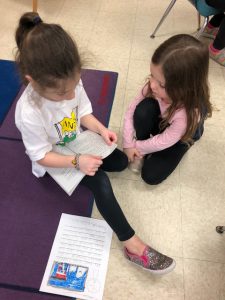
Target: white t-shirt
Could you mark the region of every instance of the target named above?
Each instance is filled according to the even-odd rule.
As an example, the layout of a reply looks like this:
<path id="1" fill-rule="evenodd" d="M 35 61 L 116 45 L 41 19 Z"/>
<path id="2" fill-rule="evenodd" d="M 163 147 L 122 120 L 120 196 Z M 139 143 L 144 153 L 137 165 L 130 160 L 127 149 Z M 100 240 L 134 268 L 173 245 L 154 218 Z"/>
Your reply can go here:
<path id="1" fill-rule="evenodd" d="M 45 154 L 52 150 L 52 145 L 60 143 L 63 144 L 74 140 L 81 130 L 80 125 L 80 118 L 88 114 L 92 113 L 92 107 L 89 99 L 84 89 L 81 80 L 75 89 L 75 98 L 71 100 L 55 101 L 51 101 L 40 96 L 35 92 L 30 83 L 26 88 L 17 103 L 15 115 L 15 122 L 22 135 L 23 142 L 25 146 L 27 155 L 28 155 L 32 162 L 32 173 L 39 178 L 45 174 L 45 168 L 36 162 L 41 159 L 44 158 Z"/>

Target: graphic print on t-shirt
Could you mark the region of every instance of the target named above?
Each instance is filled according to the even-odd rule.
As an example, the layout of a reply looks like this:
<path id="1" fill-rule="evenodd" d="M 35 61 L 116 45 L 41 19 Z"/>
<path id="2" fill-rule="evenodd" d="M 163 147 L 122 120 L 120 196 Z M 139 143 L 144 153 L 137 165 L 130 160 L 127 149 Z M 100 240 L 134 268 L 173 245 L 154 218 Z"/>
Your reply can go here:
<path id="1" fill-rule="evenodd" d="M 64 117 L 62 120 L 55 124 L 54 125 L 57 131 L 59 137 L 59 141 L 55 144 L 59 144 L 63 146 L 67 143 L 68 143 L 76 139 L 77 133 L 78 128 L 77 109 L 73 109 L 71 113 L 71 117 Z"/>

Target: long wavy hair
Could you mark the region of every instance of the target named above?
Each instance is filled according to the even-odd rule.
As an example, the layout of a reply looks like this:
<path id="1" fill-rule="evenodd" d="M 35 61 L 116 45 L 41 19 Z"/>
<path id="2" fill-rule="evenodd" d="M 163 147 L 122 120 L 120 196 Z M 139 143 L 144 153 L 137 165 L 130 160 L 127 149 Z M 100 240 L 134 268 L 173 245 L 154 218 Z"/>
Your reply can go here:
<path id="1" fill-rule="evenodd" d="M 208 73 L 209 65 L 209 54 L 207 46 L 192 36 L 184 34 L 179 34 L 170 38 L 161 44 L 155 51 L 152 57 L 152 62 L 154 65 L 161 66 L 163 74 L 165 78 L 165 89 L 172 102 L 162 120 L 160 124 L 161 130 L 165 129 L 169 124 L 170 119 L 178 109 L 183 108 L 186 110 L 187 118 L 187 128 L 185 133 L 181 140 L 184 142 L 191 142 L 198 125 L 198 123 L 204 120 L 212 115 L 212 106 L 209 99 Z M 152 92 L 150 86 L 150 82 L 148 79 L 147 83 L 148 87 L 146 96 L 152 96 Z"/>

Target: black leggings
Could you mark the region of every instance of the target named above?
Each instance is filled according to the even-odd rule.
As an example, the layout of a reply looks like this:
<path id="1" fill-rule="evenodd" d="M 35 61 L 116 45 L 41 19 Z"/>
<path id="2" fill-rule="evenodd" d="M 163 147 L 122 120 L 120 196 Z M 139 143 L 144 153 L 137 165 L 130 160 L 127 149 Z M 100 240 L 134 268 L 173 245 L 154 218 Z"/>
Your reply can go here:
<path id="1" fill-rule="evenodd" d="M 94 196 L 97 207 L 102 216 L 116 234 L 120 241 L 125 241 L 132 237 L 135 233 L 129 224 L 124 215 L 114 195 L 110 181 L 105 171 L 112 172 L 116 172 L 124 170 L 128 164 L 128 160 L 126 155 L 122 151 L 115 149 L 113 153 L 102 161 L 104 162 L 94 176 L 86 176 L 82 179 L 81 184 L 89 188 L 92 192 Z"/>
<path id="2" fill-rule="evenodd" d="M 213 43 L 213 46 L 217 49 L 221 50 L 221 49 L 225 48 L 225 16 L 223 12 L 212 17 L 210 21 L 210 24 L 215 27 L 219 27 L 219 30 L 217 35 Z M 211 6 L 224 12 L 225 10 L 225 1 L 223 0 L 206 0 L 206 3 Z"/>
<path id="3" fill-rule="evenodd" d="M 175 169 L 186 152 L 188 151 L 189 147 L 185 144 L 179 141 L 174 145 L 164 150 L 153 153 L 144 157 L 144 162 L 141 175 L 143 180 L 147 183 L 153 185 L 159 184 L 169 176 Z M 160 115 L 160 110 L 159 105 L 157 100 L 150 98 L 146 98 L 137 105 L 135 110 L 133 119 L 134 123 L 134 127 L 136 131 L 137 140 L 145 140 L 149 138 L 150 134 L 155 135 L 160 133 L 159 124 L 161 120 Z"/>

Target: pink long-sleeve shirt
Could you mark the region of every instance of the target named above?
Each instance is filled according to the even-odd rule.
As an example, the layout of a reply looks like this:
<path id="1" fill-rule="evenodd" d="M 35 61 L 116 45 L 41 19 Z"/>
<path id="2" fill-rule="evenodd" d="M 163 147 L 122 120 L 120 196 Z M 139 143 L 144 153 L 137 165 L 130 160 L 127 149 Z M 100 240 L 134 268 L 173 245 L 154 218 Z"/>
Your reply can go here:
<path id="1" fill-rule="evenodd" d="M 133 124 L 133 117 L 136 106 L 144 99 L 143 93 L 145 93 L 145 87 L 143 91 L 142 89 L 132 102 L 129 107 L 125 115 L 123 131 L 123 148 L 135 148 L 143 155 L 156 152 L 170 147 L 179 141 L 186 132 L 187 122 L 187 116 L 184 108 L 177 109 L 174 114 L 169 121 L 170 126 L 169 126 L 161 133 L 149 138 L 145 140 L 136 140 L 135 135 L 135 130 Z M 163 117 L 167 109 L 171 105 L 160 99 L 156 99 L 159 104 L 161 115 Z"/>

